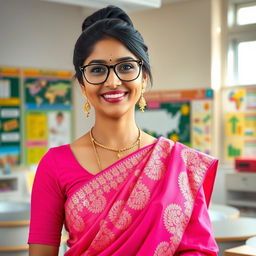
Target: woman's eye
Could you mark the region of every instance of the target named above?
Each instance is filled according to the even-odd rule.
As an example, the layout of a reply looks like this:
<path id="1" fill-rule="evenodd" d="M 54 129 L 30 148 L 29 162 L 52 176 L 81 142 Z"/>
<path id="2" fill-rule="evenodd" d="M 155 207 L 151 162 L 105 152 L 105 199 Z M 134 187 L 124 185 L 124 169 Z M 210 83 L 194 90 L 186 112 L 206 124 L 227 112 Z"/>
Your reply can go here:
<path id="1" fill-rule="evenodd" d="M 130 63 L 122 63 L 124 64 L 120 64 L 119 68 L 118 66 L 118 71 L 121 72 L 125 72 L 134 70 L 134 64 Z"/>
<path id="2" fill-rule="evenodd" d="M 89 70 L 90 73 L 105 73 L 106 72 L 106 68 L 104 67 L 98 66 L 94 66 L 96 67 L 91 67 Z"/>

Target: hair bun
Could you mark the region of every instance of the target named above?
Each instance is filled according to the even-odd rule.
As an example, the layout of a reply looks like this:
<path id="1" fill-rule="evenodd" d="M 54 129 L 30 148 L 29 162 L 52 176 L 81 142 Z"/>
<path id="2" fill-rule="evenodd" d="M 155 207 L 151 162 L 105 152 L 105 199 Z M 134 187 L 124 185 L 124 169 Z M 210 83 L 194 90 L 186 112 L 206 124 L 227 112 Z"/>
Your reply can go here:
<path id="1" fill-rule="evenodd" d="M 125 22 L 131 26 L 133 27 L 133 24 L 130 18 L 123 10 L 118 7 L 111 5 L 110 5 L 95 12 L 91 15 L 87 17 L 84 21 L 82 25 L 82 32 L 96 22 L 103 19 L 119 19 Z"/>

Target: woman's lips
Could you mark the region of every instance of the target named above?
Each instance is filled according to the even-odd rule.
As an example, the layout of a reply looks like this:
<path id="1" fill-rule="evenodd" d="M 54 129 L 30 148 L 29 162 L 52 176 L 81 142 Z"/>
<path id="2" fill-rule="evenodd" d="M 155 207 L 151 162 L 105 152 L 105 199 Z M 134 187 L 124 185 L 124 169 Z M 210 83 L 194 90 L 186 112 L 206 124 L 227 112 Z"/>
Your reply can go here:
<path id="1" fill-rule="evenodd" d="M 114 103 L 122 101 L 124 99 L 128 92 L 118 91 L 114 91 L 112 92 L 108 92 L 101 95 L 105 101 L 109 102 L 110 103 Z"/>

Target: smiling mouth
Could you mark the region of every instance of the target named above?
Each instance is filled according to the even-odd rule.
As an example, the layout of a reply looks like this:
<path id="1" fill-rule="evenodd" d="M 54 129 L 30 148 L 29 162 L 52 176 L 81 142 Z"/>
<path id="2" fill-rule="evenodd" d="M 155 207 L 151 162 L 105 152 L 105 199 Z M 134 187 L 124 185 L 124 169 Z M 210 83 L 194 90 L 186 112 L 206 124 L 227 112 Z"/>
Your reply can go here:
<path id="1" fill-rule="evenodd" d="M 101 95 L 106 101 L 111 102 L 117 102 L 123 100 L 124 98 L 128 93 L 129 92 L 109 92 Z"/>
<path id="2" fill-rule="evenodd" d="M 107 94 L 103 95 L 104 98 L 111 99 L 119 98 L 125 96 L 126 94 L 124 91 L 123 93 L 111 94 Z"/>

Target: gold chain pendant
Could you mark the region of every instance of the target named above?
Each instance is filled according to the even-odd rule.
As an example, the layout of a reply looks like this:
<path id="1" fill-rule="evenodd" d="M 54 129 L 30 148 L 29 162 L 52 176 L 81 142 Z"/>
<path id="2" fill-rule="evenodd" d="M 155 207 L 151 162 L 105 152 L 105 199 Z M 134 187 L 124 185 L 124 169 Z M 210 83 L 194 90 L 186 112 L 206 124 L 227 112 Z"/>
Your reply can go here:
<path id="1" fill-rule="evenodd" d="M 122 153 L 119 151 L 117 154 L 118 159 L 121 159 L 122 157 Z"/>

